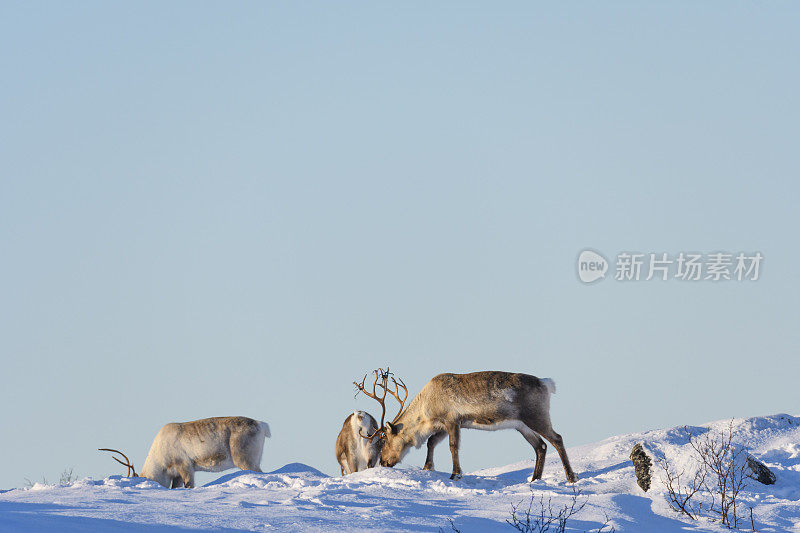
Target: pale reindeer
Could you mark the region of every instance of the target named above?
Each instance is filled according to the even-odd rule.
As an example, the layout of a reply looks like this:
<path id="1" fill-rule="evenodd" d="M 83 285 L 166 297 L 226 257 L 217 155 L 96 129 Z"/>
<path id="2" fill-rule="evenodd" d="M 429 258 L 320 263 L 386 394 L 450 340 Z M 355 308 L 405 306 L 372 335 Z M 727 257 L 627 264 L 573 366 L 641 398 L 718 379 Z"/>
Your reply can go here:
<path id="1" fill-rule="evenodd" d="M 392 378 L 395 388 L 394 393 L 389 389 L 388 382 L 390 373 L 387 367 L 386 371 L 379 369 L 374 371 L 375 377 L 372 387 L 372 393 L 368 392 L 365 387 L 366 374 L 361 383 L 353 382 L 357 390 L 374 399 L 381 405 L 381 420 L 379 426 L 372 416 L 363 411 L 356 411 L 347 418 L 344 423 L 336 442 L 336 455 L 343 475 L 374 467 L 380 459 L 380 455 L 383 444 L 383 430 L 386 410 L 385 401 L 387 394 L 391 394 L 402 404 L 406 399 L 408 394 L 404 384 L 400 385 Z M 399 397 L 399 389 L 401 385 L 406 393 L 402 401 Z M 383 390 L 382 395 L 377 392 L 378 386 Z"/>
<path id="2" fill-rule="evenodd" d="M 368 413 L 364 411 L 355 411 L 346 418 L 336 441 L 335 451 L 337 460 L 340 465 L 342 475 L 353 473 L 373 467 L 379 462 L 382 440 L 376 437 L 371 438 L 367 435 L 378 433 L 379 426 L 374 418 Z"/>
<path id="3" fill-rule="evenodd" d="M 170 423 L 163 426 L 154 439 L 141 472 L 141 476 L 156 482 L 167 488 L 194 487 L 194 475 L 195 471 L 218 472 L 236 467 L 245 470 L 261 472 L 260 465 L 265 439 L 271 437 L 269 427 L 267 423 L 244 417 L 215 417 L 180 423 Z M 117 450 L 104 448 L 100 450 L 120 453 L 125 459 L 126 463 L 114 457 L 115 460 L 129 469 L 128 474 L 137 477 L 135 469 L 126 456 Z"/>
<path id="4" fill-rule="evenodd" d="M 394 467 L 413 447 L 420 448 L 427 440 L 427 456 L 424 469 L 432 471 L 435 445 L 448 436 L 453 465 L 451 479 L 460 478 L 462 473 L 458 455 L 461 427 L 493 431 L 503 429 L 517 429 L 536 451 L 536 462 L 531 480 L 541 479 L 547 447 L 543 438 L 550 442 L 558 452 L 566 474 L 567 481 L 574 483 L 578 480 L 570 465 L 562 437 L 553 430 L 549 415 L 550 395 L 555 393 L 555 382 L 548 378 L 541 379 L 527 374 L 491 371 L 463 374 L 441 373 L 430 380 L 404 411 L 402 401 L 397 416 L 382 428 L 384 440 L 380 461 L 382 466 Z"/>

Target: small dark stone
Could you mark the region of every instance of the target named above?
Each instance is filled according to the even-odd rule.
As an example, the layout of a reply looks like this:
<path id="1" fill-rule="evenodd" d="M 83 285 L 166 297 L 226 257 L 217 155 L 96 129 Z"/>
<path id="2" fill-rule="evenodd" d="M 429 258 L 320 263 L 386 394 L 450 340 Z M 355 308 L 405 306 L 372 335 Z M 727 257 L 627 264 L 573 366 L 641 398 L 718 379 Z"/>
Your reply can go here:
<path id="1" fill-rule="evenodd" d="M 634 465 L 637 480 L 637 484 L 641 487 L 643 491 L 647 492 L 651 485 L 651 475 L 652 461 L 645 451 L 641 443 L 637 443 L 633 448 L 630 457 Z"/>
<path id="2" fill-rule="evenodd" d="M 747 465 L 751 473 L 747 476 L 765 485 L 771 485 L 776 483 L 776 475 L 763 463 L 759 461 L 749 454 L 747 456 Z"/>

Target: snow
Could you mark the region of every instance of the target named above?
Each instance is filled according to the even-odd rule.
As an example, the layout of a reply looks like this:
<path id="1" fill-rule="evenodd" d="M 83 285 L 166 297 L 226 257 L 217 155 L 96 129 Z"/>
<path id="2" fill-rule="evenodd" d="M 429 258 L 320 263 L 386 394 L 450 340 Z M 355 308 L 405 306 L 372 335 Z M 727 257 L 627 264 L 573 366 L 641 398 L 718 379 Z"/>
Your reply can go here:
<path id="1" fill-rule="evenodd" d="M 342 477 L 331 477 L 307 465 L 295 462 L 270 473 L 233 471 L 199 488 L 168 490 L 149 480 L 112 476 L 99 481 L 88 478 L 62 486 L 35 484 L 32 488 L 0 491 L 0 531 L 240 531 L 409 531 L 450 531 L 449 518 L 461 532 L 514 531 L 504 521 L 509 518 L 512 503 L 527 502 L 531 496 L 549 498 L 557 509 L 570 500 L 572 492 L 555 451 L 550 446 L 543 480 L 527 483 L 534 461 L 476 471 L 452 482 L 448 472 L 429 472 L 411 468 L 376 468 Z M 651 490 L 645 494 L 637 485 L 629 454 L 634 444 L 643 441 L 650 454 L 662 454 L 679 467 L 690 467 L 688 439 L 682 427 L 612 437 L 598 443 L 570 448 L 567 452 L 580 479 L 576 485 L 589 503 L 569 523 L 569 531 L 596 531 L 608 517 L 617 532 L 728 531 L 710 520 L 693 521 L 680 517 L 668 507 L 657 468 Z M 784 414 L 734 420 L 738 442 L 747 445 L 752 455 L 764 462 L 777 476 L 777 484 L 767 487 L 751 481 L 743 495 L 744 508 L 752 505 L 758 531 L 800 531 L 800 418 Z M 726 420 L 690 428 L 695 435 L 711 430 L 724 430 L 730 421 Z"/>

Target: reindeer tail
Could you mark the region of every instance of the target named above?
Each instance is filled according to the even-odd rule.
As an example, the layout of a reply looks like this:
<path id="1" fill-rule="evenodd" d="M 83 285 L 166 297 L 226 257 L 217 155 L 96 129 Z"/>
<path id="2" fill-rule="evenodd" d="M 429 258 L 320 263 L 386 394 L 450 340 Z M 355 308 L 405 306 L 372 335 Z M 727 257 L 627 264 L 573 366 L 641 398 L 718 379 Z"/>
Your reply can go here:
<path id="1" fill-rule="evenodd" d="M 540 381 L 545 387 L 551 395 L 556 393 L 556 385 L 554 380 L 550 378 L 541 378 Z"/>

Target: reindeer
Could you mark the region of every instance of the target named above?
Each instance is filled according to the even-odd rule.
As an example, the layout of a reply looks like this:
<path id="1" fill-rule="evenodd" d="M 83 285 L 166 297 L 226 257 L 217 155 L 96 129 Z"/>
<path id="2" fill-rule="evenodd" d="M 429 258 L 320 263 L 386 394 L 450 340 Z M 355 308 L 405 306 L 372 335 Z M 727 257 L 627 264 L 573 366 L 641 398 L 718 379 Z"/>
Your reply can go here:
<path id="1" fill-rule="evenodd" d="M 376 421 L 369 413 L 362 411 L 353 411 L 345 420 L 336 442 L 335 453 L 340 466 L 342 475 L 348 474 L 374 467 L 379 461 L 382 442 L 381 438 L 370 438 L 367 434 L 377 435 L 379 428 Z"/>
<path id="2" fill-rule="evenodd" d="M 216 417 L 181 423 L 170 423 L 163 426 L 154 439 L 141 472 L 141 476 L 156 482 L 167 488 L 194 487 L 194 475 L 195 471 L 219 472 L 233 467 L 260 472 L 260 465 L 265 439 L 271 436 L 269 427 L 267 423 L 244 417 Z M 99 450 L 120 453 L 126 462 L 113 458 L 128 469 L 128 476 L 138 477 L 132 464 L 123 453 L 106 447 Z"/>
<path id="3" fill-rule="evenodd" d="M 562 437 L 553 430 L 549 416 L 550 395 L 555 393 L 555 382 L 548 378 L 541 379 L 527 374 L 490 371 L 463 374 L 446 373 L 437 375 L 426 384 L 404 412 L 402 401 L 397 416 L 382 428 L 384 439 L 380 462 L 382 466 L 394 467 L 413 447 L 419 448 L 427 439 L 427 455 L 424 469 L 433 470 L 434 447 L 448 436 L 453 465 L 451 479 L 461 478 L 462 472 L 458 456 L 461 427 L 492 431 L 503 429 L 516 429 L 536 451 L 536 462 L 531 480 L 541 479 L 547 447 L 543 438 L 550 442 L 558 451 L 568 482 L 575 483 L 577 478 L 570 465 Z"/>
<path id="4" fill-rule="evenodd" d="M 337 439 L 336 453 L 343 475 L 365 469 L 374 467 L 378 462 L 383 444 L 383 428 L 386 410 L 385 401 L 387 394 L 392 394 L 403 406 L 408 394 L 404 384 L 400 381 L 405 392 L 405 398 L 401 401 L 399 397 L 399 389 L 401 385 L 392 377 L 395 388 L 394 393 L 388 388 L 388 380 L 391 374 L 388 367 L 386 371 L 379 369 L 374 371 L 375 377 L 372 388 L 372 394 L 365 389 L 366 374 L 360 384 L 354 381 L 357 395 L 359 391 L 376 400 L 381 406 L 381 421 L 379 426 L 373 417 L 364 411 L 356 411 L 346 419 L 342 429 Z M 379 396 L 376 387 L 382 387 L 383 394 Z"/>

